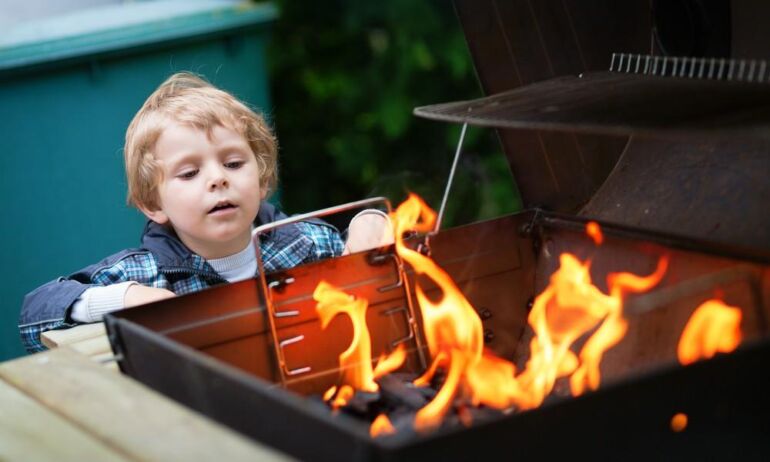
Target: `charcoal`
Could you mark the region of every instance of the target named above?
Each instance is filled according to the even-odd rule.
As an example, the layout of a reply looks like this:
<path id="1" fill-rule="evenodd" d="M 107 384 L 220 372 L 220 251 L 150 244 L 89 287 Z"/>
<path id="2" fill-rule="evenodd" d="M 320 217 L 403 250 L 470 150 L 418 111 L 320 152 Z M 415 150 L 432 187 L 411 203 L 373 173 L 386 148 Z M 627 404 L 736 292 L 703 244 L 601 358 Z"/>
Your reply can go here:
<path id="1" fill-rule="evenodd" d="M 341 411 L 356 416 L 363 417 L 369 419 L 375 417 L 380 411 L 381 407 L 379 403 L 381 395 L 377 392 L 366 392 L 358 390 L 345 406 L 341 407 Z"/>
<path id="2" fill-rule="evenodd" d="M 500 419 L 508 413 L 513 412 L 513 407 L 505 410 L 500 410 L 482 405 L 478 406 L 471 405 L 469 400 L 465 399 L 456 399 L 451 410 L 445 416 L 441 424 L 441 428 L 451 428 L 473 426 L 482 423 Z"/>
<path id="3" fill-rule="evenodd" d="M 410 372 L 391 372 L 389 375 L 393 376 L 404 382 L 408 382 L 410 383 L 414 381 L 420 375 Z"/>
<path id="4" fill-rule="evenodd" d="M 439 388 L 434 387 L 430 385 L 426 386 L 414 386 L 413 383 L 419 376 L 419 374 L 408 372 L 395 372 L 390 374 L 395 377 L 406 383 L 406 386 L 414 389 L 421 393 L 424 398 L 428 401 L 431 401 L 435 396 Z M 443 383 L 443 376 L 441 380 Z"/>
<path id="5" fill-rule="evenodd" d="M 414 387 L 427 401 L 431 401 L 435 397 L 439 390 L 430 386 L 422 386 L 420 387 Z"/>
<path id="6" fill-rule="evenodd" d="M 418 389 L 409 382 L 405 382 L 395 375 L 388 374 L 375 380 L 380 387 L 381 394 L 384 401 L 392 407 L 397 409 L 403 406 L 412 410 L 417 410 L 424 406 L 428 401 Z"/>

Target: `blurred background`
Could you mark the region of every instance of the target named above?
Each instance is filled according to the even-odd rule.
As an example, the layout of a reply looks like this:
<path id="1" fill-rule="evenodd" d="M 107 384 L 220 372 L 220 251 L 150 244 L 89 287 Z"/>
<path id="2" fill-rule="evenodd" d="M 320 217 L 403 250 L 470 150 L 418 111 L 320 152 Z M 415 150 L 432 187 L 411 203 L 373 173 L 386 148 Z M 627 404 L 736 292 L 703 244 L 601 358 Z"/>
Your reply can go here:
<path id="1" fill-rule="evenodd" d="M 413 107 L 481 96 L 465 39 L 450 2 L 439 0 L 395 0 L 387 2 L 328 1 L 308 2 L 276 0 L 280 15 L 274 27 L 268 58 L 273 102 L 272 112 L 281 147 L 282 185 L 281 202 L 289 211 L 311 209 L 370 196 L 385 195 L 398 204 L 407 189 L 421 194 L 434 208 L 439 205 L 461 127 L 413 118 Z M 450 226 L 511 212 L 518 206 L 506 160 L 492 130 L 469 130 L 461 165 L 448 207 L 446 224 Z"/>
<path id="2" fill-rule="evenodd" d="M 0 279 L 0 361 L 23 354 L 16 327 L 23 295 L 45 282 L 70 273 L 124 248 L 138 246 L 144 218 L 125 204 L 126 185 L 121 153 L 126 126 L 148 95 L 171 73 L 185 70 L 199 73 L 267 115 L 279 138 L 280 187 L 271 199 L 291 215 L 382 194 L 398 205 L 409 190 L 420 194 L 435 208 L 439 207 L 461 127 L 412 117 L 413 107 L 482 96 L 468 51 L 451 3 L 443 0 L 394 0 L 387 2 L 275 0 L 269 3 L 237 0 L 0 0 L 0 187 L 5 211 L 0 237 L 5 271 Z M 469 128 L 443 226 L 450 227 L 518 211 L 520 200 L 494 131 Z"/>

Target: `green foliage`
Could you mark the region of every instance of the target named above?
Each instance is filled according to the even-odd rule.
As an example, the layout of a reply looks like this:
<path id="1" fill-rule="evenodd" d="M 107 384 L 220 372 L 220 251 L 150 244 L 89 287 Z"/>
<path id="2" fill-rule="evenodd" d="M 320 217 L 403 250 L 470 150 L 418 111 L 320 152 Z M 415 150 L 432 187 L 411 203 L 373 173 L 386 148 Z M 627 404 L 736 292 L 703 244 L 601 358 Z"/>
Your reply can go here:
<path id="1" fill-rule="evenodd" d="M 450 3 L 444 0 L 392 0 L 387 2 L 275 0 L 282 14 L 274 28 L 269 55 L 274 108 L 272 114 L 280 145 L 281 203 L 286 210 L 296 213 L 383 194 L 397 205 L 409 190 L 422 195 L 434 208 L 439 206 L 459 134 L 459 126 L 414 118 L 413 107 L 476 97 L 481 94 L 460 25 Z M 491 217 L 518 210 L 519 202 L 507 164 L 492 130 L 469 130 L 444 224 L 450 225 Z"/>

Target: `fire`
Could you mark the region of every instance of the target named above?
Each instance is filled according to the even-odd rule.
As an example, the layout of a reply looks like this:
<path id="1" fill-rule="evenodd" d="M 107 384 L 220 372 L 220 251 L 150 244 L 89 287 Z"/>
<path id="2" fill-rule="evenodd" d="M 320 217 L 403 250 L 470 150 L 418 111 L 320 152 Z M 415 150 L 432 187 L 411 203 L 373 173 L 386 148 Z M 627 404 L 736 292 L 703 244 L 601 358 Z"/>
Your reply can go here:
<path id="1" fill-rule="evenodd" d="M 337 314 L 346 313 L 353 322 L 353 339 L 349 347 L 340 356 L 340 367 L 343 376 L 341 381 L 343 385 L 348 385 L 355 389 L 372 392 L 379 390 L 375 381 L 371 361 L 371 341 L 366 322 L 366 310 L 368 306 L 367 300 L 349 295 L 325 281 L 320 281 L 315 290 L 313 296 L 317 303 L 316 309 L 324 329 Z"/>
<path id="2" fill-rule="evenodd" d="M 531 357 L 523 371 L 516 376 L 516 366 L 483 350 L 483 332 L 480 319 L 450 277 L 430 259 L 406 246 L 401 236 L 408 230 L 430 231 L 436 216 L 417 196 L 412 195 L 391 215 L 396 234 L 397 253 L 412 266 L 417 274 L 430 279 L 441 288 L 442 296 L 436 303 L 428 298 L 418 278 L 415 293 L 423 316 L 424 330 L 433 362 L 427 372 L 414 383 L 418 385 L 427 383 L 438 367 L 445 368 L 447 376 L 443 386 L 434 399 L 417 413 L 414 426 L 420 431 L 438 425 L 458 394 L 476 404 L 502 409 L 515 405 L 524 410 L 538 406 L 552 390 L 557 379 L 571 375 L 570 381 L 573 394 L 578 395 L 587 388 L 596 389 L 600 381 L 599 365 L 604 352 L 619 342 L 628 328 L 622 312 L 624 293 L 645 291 L 658 284 L 666 270 L 668 259 L 662 257 L 653 275 L 641 277 L 628 273 L 609 274 L 608 279 L 609 295 L 603 293 L 590 282 L 589 263 L 581 263 L 577 257 L 568 253 L 561 254 L 559 270 L 552 275 L 550 285 L 536 299 L 528 320 L 536 335 L 531 343 Z M 593 330 L 578 356 L 569 349 L 574 342 Z"/>
<path id="3" fill-rule="evenodd" d="M 742 333 L 740 327 L 742 313 L 740 308 L 727 305 L 721 301 L 713 299 L 705 302 L 695 310 L 685 327 L 678 345 L 678 357 L 681 364 L 687 365 L 704 358 L 711 358 L 718 352 L 727 353 L 733 351 L 740 343 L 742 339 Z"/>
<path id="4" fill-rule="evenodd" d="M 331 402 L 332 409 L 338 409 L 346 405 L 355 394 L 355 390 L 349 385 L 342 385 L 337 391 L 335 396 L 332 390 L 337 387 L 333 387 L 325 393 L 325 397 L 330 395 L 335 397 Z"/>
<path id="5" fill-rule="evenodd" d="M 416 195 L 410 195 L 409 199 L 400 205 L 391 217 L 395 231 L 397 253 L 412 266 L 417 274 L 426 276 L 439 286 L 443 294 L 440 300 L 435 303 L 428 298 L 421 284 L 416 284 L 416 297 L 422 313 L 427 344 L 434 362 L 427 374 L 418 379 L 416 383 L 425 383 L 430 380 L 429 376 L 439 365 L 447 368 L 447 377 L 443 387 L 432 401 L 417 413 L 415 424 L 418 429 L 430 428 L 438 424 L 450 406 L 467 368 L 472 368 L 481 358 L 483 342 L 483 333 L 481 321 L 472 307 L 448 275 L 429 258 L 407 247 L 403 240 L 403 233 L 413 230 L 423 232 L 431 230 L 435 222 L 436 214 L 430 209 Z"/>
<path id="6" fill-rule="evenodd" d="M 603 242 L 603 235 L 600 226 L 595 221 L 589 221 L 586 226 L 586 232 L 588 236 L 592 238 L 597 246 L 601 245 Z"/>
<path id="7" fill-rule="evenodd" d="M 344 406 L 354 394 L 355 390 L 362 390 L 372 392 L 380 389 L 374 379 L 389 373 L 401 367 L 406 358 L 406 351 L 402 343 L 389 355 L 382 354 L 375 369 L 372 368 L 371 351 L 371 341 L 366 321 L 366 311 L 368 307 L 368 300 L 361 298 L 355 298 L 325 281 L 320 281 L 314 292 L 314 298 L 317 302 L 316 309 L 324 329 L 336 315 L 344 313 L 349 316 L 353 324 L 353 338 L 349 347 L 339 356 L 339 363 L 342 374 L 340 387 L 334 386 L 327 390 L 323 397 L 324 401 L 331 401 L 332 407 L 337 408 Z"/>
<path id="8" fill-rule="evenodd" d="M 642 292 L 658 284 L 667 268 L 667 258 L 661 259 L 655 272 L 646 278 L 627 273 L 612 273 L 607 278 L 610 295 L 604 294 L 592 284 L 589 272 L 590 263 L 581 263 L 573 254 L 565 253 L 560 256 L 560 267 L 551 277 L 549 286 L 536 298 L 528 320 L 536 335 L 530 343 L 531 357 L 519 378 L 521 384 L 528 392 L 527 402 L 519 404 L 527 408 L 538 406 L 551 391 L 557 379 L 569 375 L 572 393 L 576 396 L 584 392 L 586 388 L 597 389 L 600 382 L 599 366 L 604 353 L 619 342 L 627 331 L 627 322 L 623 317 L 623 295 L 628 292 Z M 585 343 L 577 358 L 570 348 L 574 342 L 591 330 L 595 331 Z"/>
<path id="9" fill-rule="evenodd" d="M 395 433 L 395 430 L 387 416 L 384 414 L 380 414 L 373 422 L 370 428 L 370 436 L 374 437 L 382 435 Z"/>
<path id="10" fill-rule="evenodd" d="M 335 395 L 337 391 L 337 386 L 331 386 L 323 395 L 323 400 L 327 402 L 331 400 Z"/>
<path id="11" fill-rule="evenodd" d="M 685 430 L 688 424 L 688 416 L 683 413 L 677 413 L 671 418 L 670 425 L 672 431 L 677 432 L 681 432 Z"/>
<path id="12" fill-rule="evenodd" d="M 374 378 L 379 378 L 401 367 L 406 358 L 406 351 L 403 343 L 398 345 L 396 349 L 389 355 L 383 354 L 381 355 L 373 372 Z"/>
<path id="13" fill-rule="evenodd" d="M 413 382 L 417 386 L 428 385 L 439 368 L 445 373 L 444 382 L 432 401 L 420 409 L 415 416 L 415 428 L 421 432 L 436 427 L 457 401 L 476 406 L 483 405 L 498 409 L 510 408 L 529 409 L 539 406 L 553 389 L 558 378 L 569 378 L 572 394 L 579 395 L 587 389 L 596 389 L 600 383 L 600 363 L 605 352 L 617 344 L 627 332 L 627 322 L 623 315 L 623 298 L 630 292 L 644 292 L 658 284 L 667 270 L 668 258 L 662 256 L 653 274 L 641 277 L 630 273 L 614 273 L 607 276 L 608 295 L 604 293 L 591 282 L 589 262 L 583 262 L 568 252 L 560 256 L 560 268 L 551 276 L 549 286 L 535 299 L 528 321 L 535 334 L 530 344 L 530 358 L 520 373 L 513 364 L 484 350 L 482 323 L 476 312 L 449 276 L 433 260 L 406 246 L 402 236 L 408 231 L 426 232 L 433 230 L 436 214 L 418 197 L 412 194 L 391 216 L 397 254 L 411 265 L 416 274 L 415 294 L 422 314 L 424 332 L 432 362 L 424 374 Z M 342 383 L 332 405 L 347 402 L 349 388 L 375 392 L 379 388 L 373 379 L 400 367 L 406 356 L 403 346 L 378 361 L 376 371 L 372 370 L 370 340 L 365 317 L 367 302 L 350 296 L 322 281 L 314 293 L 323 328 L 339 313 L 348 313 L 354 324 L 354 339 L 350 346 L 340 357 L 340 367 L 343 372 Z M 373 436 L 393 431 L 386 415 L 380 415 L 369 430 Z M 425 285 L 420 282 L 428 279 L 440 288 L 441 296 L 435 301 L 427 296 Z M 586 229 L 599 246 L 603 238 L 599 226 L 592 222 Z M 462 404 L 458 414 L 465 425 L 471 424 L 471 413 Z M 585 338 L 581 351 L 575 352 L 575 342 Z M 327 401 L 336 393 L 330 389 Z"/>

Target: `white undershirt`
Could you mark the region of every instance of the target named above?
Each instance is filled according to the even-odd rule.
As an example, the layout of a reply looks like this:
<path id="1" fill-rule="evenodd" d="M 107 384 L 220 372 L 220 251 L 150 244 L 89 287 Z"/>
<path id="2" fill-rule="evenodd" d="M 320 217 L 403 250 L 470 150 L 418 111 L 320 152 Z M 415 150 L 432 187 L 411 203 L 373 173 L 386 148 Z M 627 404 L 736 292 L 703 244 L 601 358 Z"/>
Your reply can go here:
<path id="1" fill-rule="evenodd" d="M 247 279 L 252 277 L 256 274 L 257 266 L 256 256 L 253 241 L 249 240 L 248 246 L 240 252 L 223 258 L 207 260 L 210 265 L 225 279 L 229 282 L 235 282 Z"/>
<path id="2" fill-rule="evenodd" d="M 84 291 L 78 299 L 74 302 L 71 313 L 72 320 L 88 323 L 101 321 L 104 314 L 124 308 L 124 299 L 129 286 L 137 284 L 134 280 L 106 286 L 94 286 Z M 256 256 L 253 242 L 250 240 L 248 246 L 240 252 L 223 258 L 207 260 L 217 273 L 229 282 L 235 282 L 247 279 L 255 275 L 257 268 Z"/>

